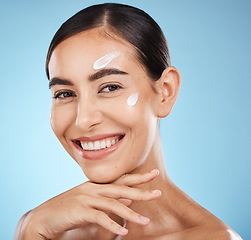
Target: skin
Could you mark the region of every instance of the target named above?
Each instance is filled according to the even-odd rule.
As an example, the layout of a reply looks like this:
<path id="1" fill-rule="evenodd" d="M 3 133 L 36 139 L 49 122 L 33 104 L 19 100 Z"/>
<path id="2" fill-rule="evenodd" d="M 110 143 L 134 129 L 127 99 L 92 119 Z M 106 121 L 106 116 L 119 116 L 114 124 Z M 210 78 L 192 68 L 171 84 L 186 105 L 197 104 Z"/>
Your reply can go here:
<path id="1" fill-rule="evenodd" d="M 110 38 L 104 35 L 100 29 L 94 29 L 83 32 L 65 40 L 57 46 L 52 55 L 49 65 L 50 79 L 58 78 L 70 81 L 73 85 L 55 85 L 51 86 L 52 96 L 63 91 L 60 98 L 53 99 L 51 114 L 51 127 L 66 150 L 80 166 L 90 181 L 82 184 L 49 200 L 28 213 L 21 219 L 17 228 L 15 239 L 103 239 L 131 239 L 179 240 L 210 239 L 241 239 L 234 231 L 208 211 L 199 205 L 177 187 L 170 179 L 165 169 L 158 127 L 158 120 L 169 114 L 177 98 L 180 86 L 180 75 L 176 68 L 168 67 L 157 82 L 153 83 L 136 57 L 134 49 L 122 39 Z M 83 159 L 71 140 L 82 136 L 88 137 L 109 133 L 116 133 L 123 134 L 124 138 L 116 150 L 98 160 Z M 104 69 L 115 68 L 127 73 L 106 76 L 92 82 L 87 78 L 98 71 L 92 68 L 94 62 L 101 57 L 113 51 L 120 51 L 120 56 L 112 60 Z M 126 101 L 131 94 L 137 92 L 139 95 L 138 102 L 133 106 L 128 106 Z M 108 88 L 107 84 L 120 86 L 120 88 Z"/>

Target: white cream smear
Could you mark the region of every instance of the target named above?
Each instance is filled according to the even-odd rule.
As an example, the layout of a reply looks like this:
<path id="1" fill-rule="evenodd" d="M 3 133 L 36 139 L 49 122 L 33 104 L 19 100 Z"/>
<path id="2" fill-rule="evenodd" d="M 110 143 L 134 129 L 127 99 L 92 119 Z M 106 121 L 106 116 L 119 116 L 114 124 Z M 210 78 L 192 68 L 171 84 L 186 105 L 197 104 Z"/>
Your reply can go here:
<path id="1" fill-rule="evenodd" d="M 112 60 L 120 55 L 120 52 L 119 51 L 116 51 L 112 52 L 102 57 L 95 61 L 93 65 L 93 69 L 97 70 L 100 69 L 101 69 L 107 66 Z"/>
<path id="2" fill-rule="evenodd" d="M 133 106 L 137 103 L 138 99 L 138 93 L 134 93 L 132 94 L 128 97 L 127 102 L 128 106 Z"/>

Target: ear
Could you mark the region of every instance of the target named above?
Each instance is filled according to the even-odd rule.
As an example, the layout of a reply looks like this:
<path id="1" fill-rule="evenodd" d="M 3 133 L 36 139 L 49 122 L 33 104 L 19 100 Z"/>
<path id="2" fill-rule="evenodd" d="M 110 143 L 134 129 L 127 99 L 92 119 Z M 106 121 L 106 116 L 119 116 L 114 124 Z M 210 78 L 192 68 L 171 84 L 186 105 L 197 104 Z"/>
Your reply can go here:
<path id="1" fill-rule="evenodd" d="M 158 86 L 159 100 L 158 116 L 159 118 L 163 118 L 169 115 L 176 100 L 179 92 L 181 82 L 181 78 L 179 72 L 175 67 L 171 66 L 167 68 L 163 71 L 163 72 L 160 79 L 158 80 L 159 82 Z"/>

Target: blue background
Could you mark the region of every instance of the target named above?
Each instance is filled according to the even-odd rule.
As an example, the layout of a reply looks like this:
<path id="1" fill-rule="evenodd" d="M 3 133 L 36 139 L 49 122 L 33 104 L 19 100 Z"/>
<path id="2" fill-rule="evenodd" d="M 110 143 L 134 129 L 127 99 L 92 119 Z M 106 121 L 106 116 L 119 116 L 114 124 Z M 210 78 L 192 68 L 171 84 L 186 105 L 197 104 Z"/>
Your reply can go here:
<path id="1" fill-rule="evenodd" d="M 182 85 L 179 97 L 170 116 L 161 121 L 161 135 L 167 169 L 173 181 L 200 204 L 208 209 L 228 224 L 245 239 L 251 239 L 250 217 L 251 209 L 251 178 L 250 173 L 251 165 L 250 112 L 251 20 L 251 1 L 194 1 L 172 1 L 168 0 L 142 1 L 128 0 L 116 2 L 130 4 L 141 8 L 150 14 L 161 26 L 168 41 L 173 65 L 179 69 L 182 76 Z M 46 52 L 53 34 L 64 21 L 82 8 L 103 1 L 83 0 L 68 1 L 64 0 L 11 1 L 2 1 L 0 3 L 0 24 L 1 112 L 1 138 L 0 143 L 1 153 L 0 182 L 1 191 L 0 206 L 0 239 L 13 239 L 16 225 L 22 214 L 52 197 L 81 183 L 86 179 L 79 167 L 64 150 L 54 135 L 50 127 L 49 120 L 51 97 L 44 69 Z"/>

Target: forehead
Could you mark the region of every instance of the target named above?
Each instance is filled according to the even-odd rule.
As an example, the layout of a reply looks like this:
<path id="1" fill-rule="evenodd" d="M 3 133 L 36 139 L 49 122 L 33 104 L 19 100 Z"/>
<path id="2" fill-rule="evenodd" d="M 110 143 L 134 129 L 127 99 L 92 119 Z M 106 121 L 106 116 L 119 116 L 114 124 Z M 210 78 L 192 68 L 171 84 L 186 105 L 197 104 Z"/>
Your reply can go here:
<path id="1" fill-rule="evenodd" d="M 137 59 L 135 50 L 129 43 L 122 39 L 117 37 L 108 36 L 103 32 L 97 29 L 91 29 L 93 30 L 88 30 L 75 35 L 65 40 L 58 45 L 53 52 L 49 64 L 49 71 L 51 77 L 59 71 L 62 73 L 63 70 L 68 71 L 71 67 L 71 70 L 78 70 L 83 67 L 87 70 L 93 70 L 93 63 L 100 58 L 110 53 L 115 51 L 119 51 L 120 53 L 119 57 L 112 61 L 113 67 L 121 67 L 126 68 L 134 66 L 141 67 L 141 65 Z"/>

